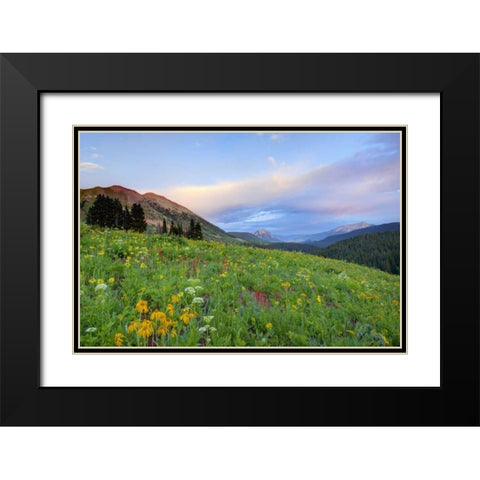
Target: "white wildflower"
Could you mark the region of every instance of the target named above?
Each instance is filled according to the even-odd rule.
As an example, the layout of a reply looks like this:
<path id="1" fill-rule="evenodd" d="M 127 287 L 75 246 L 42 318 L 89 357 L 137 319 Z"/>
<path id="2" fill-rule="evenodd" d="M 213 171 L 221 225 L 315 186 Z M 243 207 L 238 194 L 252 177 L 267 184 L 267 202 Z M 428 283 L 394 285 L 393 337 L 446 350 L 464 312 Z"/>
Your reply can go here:
<path id="1" fill-rule="evenodd" d="M 185 293 L 189 294 L 190 295 L 194 295 L 195 293 L 195 289 L 192 287 L 188 287 L 186 288 L 185 289 Z"/>
<path id="2" fill-rule="evenodd" d="M 199 297 L 194 297 L 192 301 L 192 304 L 198 304 L 203 305 L 204 303 L 204 302 L 203 298 Z"/>
<path id="3" fill-rule="evenodd" d="M 103 290 L 101 291 L 103 291 L 107 289 L 108 288 L 106 284 L 102 283 L 100 284 L 99 284 L 95 287 L 95 291 Z"/>
<path id="4" fill-rule="evenodd" d="M 95 327 L 90 327 L 86 329 L 86 332 L 89 333 L 95 332 L 98 329 Z"/>

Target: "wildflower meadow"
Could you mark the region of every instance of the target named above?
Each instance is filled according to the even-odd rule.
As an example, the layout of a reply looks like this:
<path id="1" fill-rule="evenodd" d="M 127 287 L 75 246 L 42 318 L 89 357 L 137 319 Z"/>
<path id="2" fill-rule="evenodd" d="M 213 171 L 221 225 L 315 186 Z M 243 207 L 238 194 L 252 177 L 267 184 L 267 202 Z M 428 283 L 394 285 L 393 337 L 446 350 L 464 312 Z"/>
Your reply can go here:
<path id="1" fill-rule="evenodd" d="M 367 267 L 303 253 L 269 250 L 187 238 L 95 227 L 81 223 L 80 228 L 80 274 L 79 278 L 80 310 L 79 335 L 81 347 L 365 347 L 400 346 L 400 277 Z"/>

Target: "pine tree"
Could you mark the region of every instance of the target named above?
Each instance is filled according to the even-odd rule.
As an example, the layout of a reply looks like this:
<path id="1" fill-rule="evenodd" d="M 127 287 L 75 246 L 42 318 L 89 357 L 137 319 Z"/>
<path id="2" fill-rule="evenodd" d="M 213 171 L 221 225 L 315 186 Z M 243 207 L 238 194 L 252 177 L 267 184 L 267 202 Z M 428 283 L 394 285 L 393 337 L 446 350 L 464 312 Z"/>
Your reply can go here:
<path id="1" fill-rule="evenodd" d="M 123 228 L 123 208 L 119 200 L 115 199 L 112 206 L 114 227 L 118 228 Z"/>
<path id="2" fill-rule="evenodd" d="M 191 220 L 190 218 L 190 223 L 189 228 L 187 233 L 187 237 L 190 239 L 194 239 L 195 237 L 195 226 L 193 218 Z"/>
<path id="3" fill-rule="evenodd" d="M 93 225 L 97 225 L 103 227 L 107 226 L 107 202 L 106 198 L 103 194 L 99 194 L 90 208 L 87 214 L 87 224 Z"/>
<path id="4" fill-rule="evenodd" d="M 181 223 L 179 222 L 178 221 L 176 229 L 178 237 L 179 236 L 183 236 L 184 234 L 183 227 Z"/>
<path id="5" fill-rule="evenodd" d="M 131 226 L 132 218 L 131 220 L 131 215 L 127 206 L 126 205 L 123 211 L 123 217 L 122 228 L 127 231 L 130 230 Z"/>
<path id="6" fill-rule="evenodd" d="M 195 239 L 201 240 L 203 239 L 203 235 L 200 223 L 199 224 L 198 220 L 195 226 Z"/>
<path id="7" fill-rule="evenodd" d="M 131 222 L 131 228 L 136 231 L 140 232 L 144 232 L 146 230 L 147 226 L 143 209 L 140 204 L 135 203 L 132 207 L 131 214 L 132 221 Z"/>
<path id="8" fill-rule="evenodd" d="M 162 230 L 162 234 L 166 235 L 168 233 L 167 231 L 167 227 L 165 218 L 163 219 Z"/>

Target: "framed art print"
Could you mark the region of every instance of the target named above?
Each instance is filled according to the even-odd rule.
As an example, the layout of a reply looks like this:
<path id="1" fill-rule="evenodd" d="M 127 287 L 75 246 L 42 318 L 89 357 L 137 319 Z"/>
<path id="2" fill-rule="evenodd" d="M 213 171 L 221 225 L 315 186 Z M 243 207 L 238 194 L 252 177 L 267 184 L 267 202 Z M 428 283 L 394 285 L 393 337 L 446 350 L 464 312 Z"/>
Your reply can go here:
<path id="1" fill-rule="evenodd" d="M 75 127 L 74 132 L 74 191 L 78 192 L 74 207 L 76 249 L 74 293 L 78 305 L 74 323 L 74 352 L 219 352 L 223 353 L 310 352 L 406 352 L 405 249 L 400 235 L 406 231 L 405 212 L 406 132 L 406 127 L 182 127 Z"/>
<path id="2" fill-rule="evenodd" d="M 4 54 L 1 61 L 2 274 L 2 399 L 1 422 L 6 425 L 478 425 L 478 199 L 479 55 L 408 55 L 194 54 L 124 55 Z M 136 415 L 139 405 L 158 405 L 147 419 Z M 186 414 L 165 413 L 167 404 Z"/>

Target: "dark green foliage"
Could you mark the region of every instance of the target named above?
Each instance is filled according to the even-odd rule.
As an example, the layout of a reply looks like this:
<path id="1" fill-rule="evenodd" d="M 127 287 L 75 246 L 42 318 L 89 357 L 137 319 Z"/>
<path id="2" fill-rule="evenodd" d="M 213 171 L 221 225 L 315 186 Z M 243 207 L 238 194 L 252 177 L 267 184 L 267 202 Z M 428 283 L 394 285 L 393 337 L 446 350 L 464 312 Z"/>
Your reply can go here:
<path id="1" fill-rule="evenodd" d="M 345 240 L 337 242 L 320 251 L 321 256 L 342 260 L 382 270 L 388 273 L 400 274 L 400 231 L 386 231 L 361 235 Z"/>
<path id="2" fill-rule="evenodd" d="M 110 228 L 122 228 L 123 211 L 121 203 L 116 198 L 115 200 L 105 195 L 99 194 L 96 198 L 92 206 L 88 211 L 86 220 L 87 224 Z"/>
<path id="3" fill-rule="evenodd" d="M 131 216 L 127 205 L 124 209 L 123 211 L 123 215 L 122 228 L 127 231 L 130 230 L 131 226 L 131 220 L 132 222 Z"/>
<path id="4" fill-rule="evenodd" d="M 321 249 L 312 245 L 307 244 L 303 244 L 291 242 L 259 242 L 255 243 L 252 243 L 252 246 L 272 250 L 293 251 L 311 254 L 318 255 Z"/>
<path id="5" fill-rule="evenodd" d="M 144 232 L 147 227 L 147 223 L 145 219 L 144 210 L 140 204 L 136 203 L 132 205 L 131 216 L 131 226 L 132 230 L 139 232 Z"/>
<path id="6" fill-rule="evenodd" d="M 168 233 L 167 228 L 166 221 L 164 217 L 162 227 L 162 234 L 166 234 L 165 235 Z"/>
<path id="7" fill-rule="evenodd" d="M 189 228 L 187 232 L 187 237 L 191 239 L 201 240 L 203 239 L 203 235 L 200 223 L 197 220 L 196 224 L 193 218 L 192 220 L 191 218 Z"/>
<path id="8" fill-rule="evenodd" d="M 192 239 L 194 238 L 195 232 L 195 224 L 193 218 L 190 221 L 189 229 L 188 230 L 187 234 L 187 238 Z"/>
<path id="9" fill-rule="evenodd" d="M 316 241 L 309 241 L 308 244 L 314 245 L 318 247 L 323 248 L 327 247 L 339 241 L 340 241 L 355 237 L 360 235 L 374 233 L 388 231 L 400 231 L 400 222 L 393 222 L 391 223 L 384 224 L 378 225 L 373 225 L 369 227 L 352 231 L 347 233 L 333 235 L 326 238 L 322 240 Z"/>

